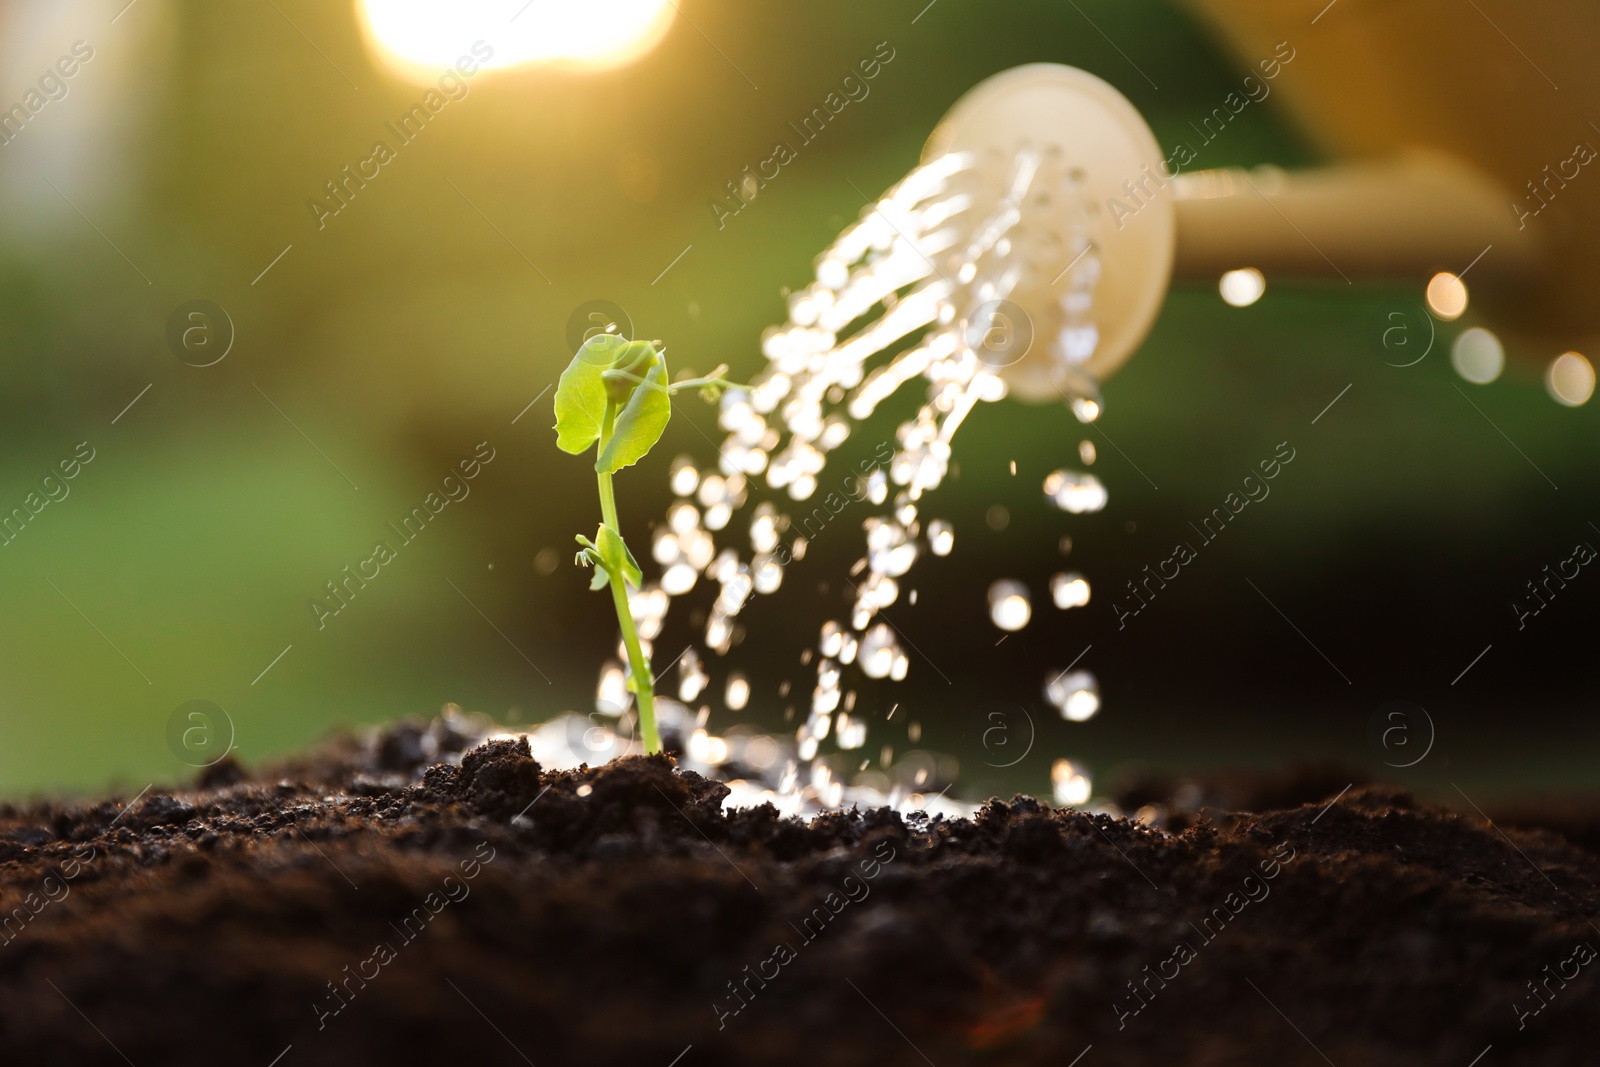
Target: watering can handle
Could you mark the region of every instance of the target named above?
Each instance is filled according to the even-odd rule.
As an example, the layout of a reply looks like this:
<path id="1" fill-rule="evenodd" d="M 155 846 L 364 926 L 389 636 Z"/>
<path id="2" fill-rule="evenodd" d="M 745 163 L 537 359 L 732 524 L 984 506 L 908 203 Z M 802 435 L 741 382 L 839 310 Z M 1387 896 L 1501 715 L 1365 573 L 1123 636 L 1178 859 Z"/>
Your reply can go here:
<path id="1" fill-rule="evenodd" d="M 1223 271 L 1248 266 L 1279 276 L 1322 277 L 1349 282 L 1376 278 L 1414 278 L 1445 270 L 1460 275 L 1472 268 L 1474 284 L 1507 289 L 1533 276 L 1542 257 L 1532 228 L 1519 224 L 1510 196 L 1465 164 L 1441 155 L 1419 153 L 1389 162 L 1343 164 L 1292 173 L 1276 168 L 1205 170 L 1177 176 L 1172 182 L 1176 224 L 1173 277 L 1214 280 Z"/>

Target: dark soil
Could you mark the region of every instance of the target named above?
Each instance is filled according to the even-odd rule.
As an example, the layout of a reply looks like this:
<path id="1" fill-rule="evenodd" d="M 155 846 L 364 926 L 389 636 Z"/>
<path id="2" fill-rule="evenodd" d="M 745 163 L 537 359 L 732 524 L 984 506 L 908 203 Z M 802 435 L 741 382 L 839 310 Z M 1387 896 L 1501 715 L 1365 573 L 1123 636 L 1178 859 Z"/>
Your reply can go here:
<path id="1" fill-rule="evenodd" d="M 1124 801 L 1178 831 L 1052 808 L 1029 798 L 990 803 L 973 821 L 909 819 L 881 810 L 783 822 L 769 809 L 721 814 L 722 787 L 653 757 L 575 772 L 543 773 L 521 743 L 498 742 L 428 767 L 422 753 L 453 747 L 436 723 L 432 736 L 406 726 L 364 742 L 350 740 L 260 778 L 223 764 L 192 793 L 148 792 L 135 803 L 59 804 L 0 812 L 0 1064 L 434 1064 L 638 1065 L 873 1064 L 1224 1065 L 1588 1064 L 1600 1057 L 1600 963 L 1588 963 L 1600 941 L 1593 811 L 1560 817 L 1578 833 L 1492 827 L 1482 817 L 1425 806 L 1393 787 L 1322 780 L 1316 771 L 1252 784 L 1130 785 Z M 1269 799 L 1253 811 L 1208 807 L 1206 798 Z"/>

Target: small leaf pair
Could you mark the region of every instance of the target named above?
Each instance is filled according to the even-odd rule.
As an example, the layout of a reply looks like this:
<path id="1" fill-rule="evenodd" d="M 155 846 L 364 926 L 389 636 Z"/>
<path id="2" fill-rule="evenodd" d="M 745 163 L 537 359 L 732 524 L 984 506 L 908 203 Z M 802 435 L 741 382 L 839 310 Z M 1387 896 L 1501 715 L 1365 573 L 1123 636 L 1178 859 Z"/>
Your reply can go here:
<path id="1" fill-rule="evenodd" d="M 629 586 L 637 591 L 642 585 L 642 571 L 618 532 L 602 523 L 593 542 L 579 534 L 575 540 L 583 547 L 574 560 L 576 564 L 594 566 L 596 572 L 591 581 L 591 590 L 604 589 L 614 575 L 619 576 Z"/>
<path id="2" fill-rule="evenodd" d="M 571 454 L 580 454 L 601 441 L 595 467 L 598 473 L 613 473 L 642 459 L 661 437 L 670 418 L 670 392 L 663 352 L 659 342 L 630 341 L 611 334 L 601 334 L 587 340 L 558 380 L 555 402 L 559 448 Z"/>

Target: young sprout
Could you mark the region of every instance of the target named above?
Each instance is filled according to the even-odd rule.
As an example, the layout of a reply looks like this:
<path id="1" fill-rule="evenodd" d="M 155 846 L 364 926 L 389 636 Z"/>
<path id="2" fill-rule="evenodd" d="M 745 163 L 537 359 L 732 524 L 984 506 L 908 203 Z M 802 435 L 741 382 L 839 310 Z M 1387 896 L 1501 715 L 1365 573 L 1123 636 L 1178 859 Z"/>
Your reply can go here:
<path id="1" fill-rule="evenodd" d="M 554 400 L 559 449 L 577 455 L 597 445 L 596 469 L 602 520 L 593 541 L 580 535 L 576 564 L 593 567 L 592 591 L 609 585 L 630 662 L 628 689 L 635 694 L 645 750 L 652 754 L 662 751 L 653 705 L 654 681 L 629 605 L 627 587 L 639 589 L 643 578 L 638 564 L 621 536 L 612 479 L 616 472 L 641 460 L 661 437 L 669 419 L 672 393 L 698 388 L 709 401 L 730 384 L 721 377 L 728 368 L 719 365 L 709 376 L 669 383 L 661 341 L 631 341 L 613 334 L 601 334 L 588 338 L 560 377 Z"/>

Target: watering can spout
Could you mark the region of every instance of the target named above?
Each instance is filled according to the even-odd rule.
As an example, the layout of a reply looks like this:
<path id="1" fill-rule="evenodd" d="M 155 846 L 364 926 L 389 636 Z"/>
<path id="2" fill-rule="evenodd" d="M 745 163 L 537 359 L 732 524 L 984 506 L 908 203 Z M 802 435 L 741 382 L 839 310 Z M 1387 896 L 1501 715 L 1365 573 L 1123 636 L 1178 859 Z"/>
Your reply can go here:
<path id="1" fill-rule="evenodd" d="M 1515 198 L 1469 164 L 1440 151 L 1400 151 L 1383 160 L 1343 163 L 1300 171 L 1263 168 L 1190 170 L 1166 156 L 1136 108 L 1111 85 L 1079 69 L 1036 63 L 994 75 L 963 95 L 937 127 L 924 150 L 925 160 L 960 152 L 981 179 L 987 166 L 992 187 L 1000 187 L 1019 152 L 1054 160 L 1052 187 L 1036 188 L 1023 208 L 1025 227 L 1050 233 L 1052 240 L 1036 246 L 1009 299 L 1027 314 L 1037 338 L 1060 336 L 1075 270 L 1086 253 L 1094 260 L 1093 313 L 1098 336 L 1091 354 L 1069 352 L 1048 340 L 1000 371 L 1015 396 L 1035 400 L 1058 399 L 1068 373 L 1105 379 L 1129 357 L 1153 324 L 1172 279 L 1214 281 L 1225 271 L 1251 266 L 1271 276 L 1331 280 L 1337 283 L 1416 279 L 1419 287 L 1434 272 L 1472 273 L 1474 291 L 1509 304 L 1548 268 L 1538 231 L 1512 209 Z"/>

